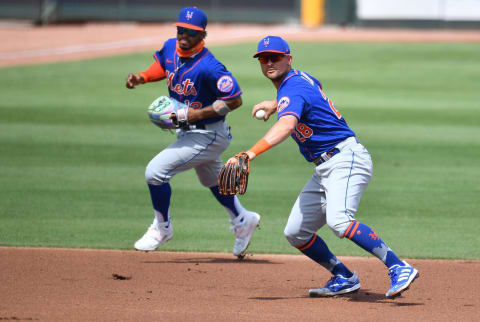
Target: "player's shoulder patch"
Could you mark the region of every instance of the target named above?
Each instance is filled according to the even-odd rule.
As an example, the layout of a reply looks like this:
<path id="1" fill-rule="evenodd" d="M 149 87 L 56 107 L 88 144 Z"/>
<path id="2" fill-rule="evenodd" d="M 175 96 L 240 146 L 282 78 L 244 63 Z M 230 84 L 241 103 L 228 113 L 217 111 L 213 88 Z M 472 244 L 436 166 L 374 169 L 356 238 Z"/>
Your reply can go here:
<path id="1" fill-rule="evenodd" d="M 217 81 L 217 86 L 218 90 L 225 93 L 229 92 L 233 89 L 234 85 L 234 82 L 231 76 L 227 75 L 222 75 Z"/>
<path id="2" fill-rule="evenodd" d="M 278 100 L 277 107 L 277 113 L 282 111 L 290 104 L 290 100 L 288 96 L 284 96 Z"/>

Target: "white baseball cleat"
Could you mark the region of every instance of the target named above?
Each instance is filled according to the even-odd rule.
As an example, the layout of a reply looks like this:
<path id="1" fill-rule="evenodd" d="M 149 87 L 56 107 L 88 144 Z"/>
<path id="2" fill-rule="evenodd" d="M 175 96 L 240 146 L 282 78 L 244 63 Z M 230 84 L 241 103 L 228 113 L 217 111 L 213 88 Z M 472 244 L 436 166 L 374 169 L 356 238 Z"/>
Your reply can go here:
<path id="1" fill-rule="evenodd" d="M 153 251 L 161 245 L 165 243 L 173 237 L 173 229 L 169 219 L 167 223 L 160 223 L 156 224 L 154 223 L 149 227 L 147 231 L 134 245 L 134 249 L 141 251 Z"/>
<path id="2" fill-rule="evenodd" d="M 259 214 L 252 212 L 248 211 L 242 213 L 231 222 L 230 230 L 234 232 L 235 236 L 235 240 L 233 252 L 233 255 L 238 257 L 239 259 L 243 259 L 246 253 L 246 251 L 250 243 L 250 240 L 256 228 L 259 224 L 261 217 Z"/>

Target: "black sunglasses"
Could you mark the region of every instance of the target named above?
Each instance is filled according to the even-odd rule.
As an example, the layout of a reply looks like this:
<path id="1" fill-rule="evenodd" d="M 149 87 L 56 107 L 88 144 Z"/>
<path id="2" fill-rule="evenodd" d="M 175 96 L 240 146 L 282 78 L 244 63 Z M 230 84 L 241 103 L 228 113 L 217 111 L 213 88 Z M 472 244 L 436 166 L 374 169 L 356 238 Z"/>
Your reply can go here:
<path id="1" fill-rule="evenodd" d="M 285 55 L 279 54 L 271 54 L 269 55 L 263 55 L 259 57 L 258 58 L 261 64 L 266 64 L 270 61 L 273 63 L 275 63 L 281 60 L 284 56 Z"/>
<path id="2" fill-rule="evenodd" d="M 182 27 L 177 27 L 177 33 L 180 35 L 186 32 L 187 32 L 188 36 L 194 37 L 197 36 L 200 31 L 198 30 L 190 29 Z"/>

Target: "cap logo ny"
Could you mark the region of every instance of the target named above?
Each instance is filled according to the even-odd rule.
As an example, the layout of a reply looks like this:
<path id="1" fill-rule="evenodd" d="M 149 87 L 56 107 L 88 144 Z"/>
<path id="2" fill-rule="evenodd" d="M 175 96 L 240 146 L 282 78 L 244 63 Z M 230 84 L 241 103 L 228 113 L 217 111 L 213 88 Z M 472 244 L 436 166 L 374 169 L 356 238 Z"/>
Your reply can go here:
<path id="1" fill-rule="evenodd" d="M 193 18 L 193 13 L 195 12 L 191 11 L 187 11 L 186 16 L 187 20 L 189 20 Z"/>
<path id="2" fill-rule="evenodd" d="M 267 47 L 268 47 L 269 43 L 269 38 L 265 38 L 263 41 L 264 46 Z"/>

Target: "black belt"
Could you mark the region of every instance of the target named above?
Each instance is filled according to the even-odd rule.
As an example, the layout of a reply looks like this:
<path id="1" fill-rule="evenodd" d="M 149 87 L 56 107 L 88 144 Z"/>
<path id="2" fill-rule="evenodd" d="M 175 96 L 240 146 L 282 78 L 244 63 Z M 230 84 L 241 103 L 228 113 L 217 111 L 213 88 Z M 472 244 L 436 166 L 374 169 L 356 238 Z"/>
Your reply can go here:
<path id="1" fill-rule="evenodd" d="M 326 152 L 323 153 L 317 158 L 313 161 L 317 166 L 327 161 L 333 157 L 335 155 L 341 151 L 339 149 L 334 147 Z"/>

